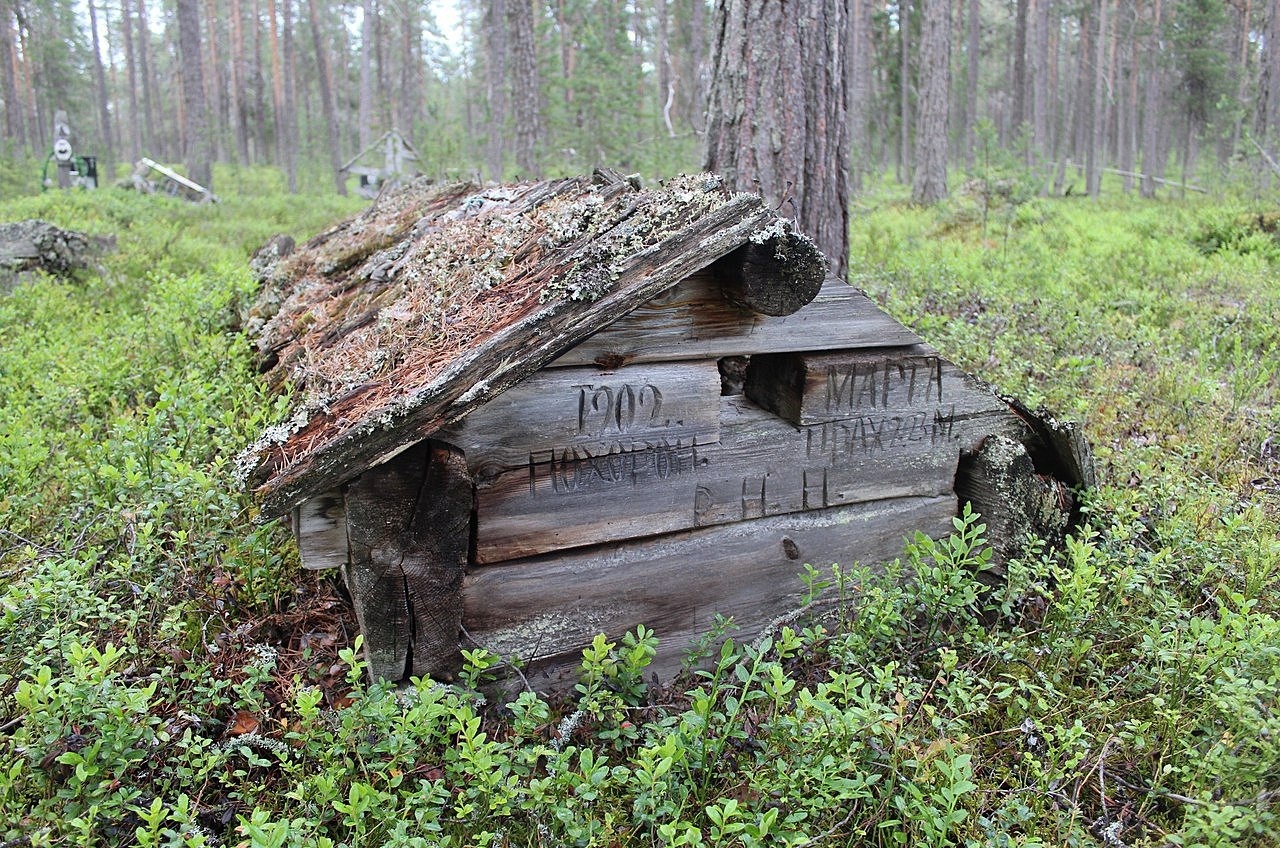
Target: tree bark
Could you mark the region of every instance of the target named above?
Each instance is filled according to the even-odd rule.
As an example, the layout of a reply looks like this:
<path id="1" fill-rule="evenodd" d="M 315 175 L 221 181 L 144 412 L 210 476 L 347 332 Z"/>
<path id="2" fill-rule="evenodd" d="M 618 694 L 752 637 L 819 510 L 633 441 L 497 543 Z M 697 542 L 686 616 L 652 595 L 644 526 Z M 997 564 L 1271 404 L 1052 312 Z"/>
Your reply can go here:
<path id="1" fill-rule="evenodd" d="M 515 128 L 515 158 L 522 179 L 538 178 L 540 174 L 537 151 L 541 135 L 541 86 L 537 62 L 532 0 L 509 0 L 508 15 L 513 65 L 512 76 Z"/>
<path id="2" fill-rule="evenodd" d="M 1032 134 L 1029 154 L 1033 160 L 1043 161 L 1051 147 L 1050 126 L 1052 118 L 1051 107 L 1050 63 L 1051 53 L 1049 47 L 1051 23 L 1051 8 L 1049 0 L 1035 0 L 1031 30 L 1030 67 L 1032 100 L 1031 105 L 1031 120 Z"/>
<path id="3" fill-rule="evenodd" d="M 974 163 L 976 140 L 975 132 L 977 121 L 980 47 L 981 7 L 980 0 L 968 0 L 966 40 L 966 77 L 963 137 L 963 156 L 966 167 L 971 168 Z"/>
<path id="4" fill-rule="evenodd" d="M 506 93 L 507 27 L 506 0 L 488 0 L 486 16 L 486 83 L 489 114 L 486 149 L 486 168 L 489 179 L 500 182 L 503 177 L 504 150 L 507 103 Z"/>
<path id="5" fill-rule="evenodd" d="M 92 59 L 93 73 L 98 103 L 98 119 L 100 135 L 98 157 L 103 166 L 104 175 L 109 182 L 114 180 L 115 165 L 112 144 L 112 130 L 106 77 L 101 57 L 98 21 L 94 0 L 88 0 L 87 4 L 90 20 Z M 7 30 L 3 37 L 7 43 Z M 0 62 L 5 57 L 0 54 Z"/>
<path id="6" fill-rule="evenodd" d="M 23 110 L 20 102 L 14 64 L 13 39 L 13 16 L 9 0 L 0 0 L 0 98 L 3 102 L 4 109 L 6 137 L 17 141 L 21 144 L 25 134 L 23 123 Z"/>
<path id="7" fill-rule="evenodd" d="M 150 30 L 147 17 L 146 0 L 136 0 L 137 16 L 139 74 L 141 82 L 143 125 L 146 132 L 141 145 L 155 153 L 152 149 L 157 143 L 153 110 L 153 85 L 151 65 Z"/>
<path id="8" fill-rule="evenodd" d="M 141 130 L 139 108 L 137 93 L 139 88 L 137 65 L 134 44 L 134 30 L 132 14 L 129 0 L 121 0 L 121 17 L 124 40 L 129 120 L 129 153 L 130 161 L 135 161 L 141 157 Z"/>
<path id="9" fill-rule="evenodd" d="M 813 0 L 792 5 L 771 0 L 716 0 L 713 25 L 712 77 L 703 168 L 722 174 L 733 189 L 760 193 L 770 205 L 795 218 L 801 231 L 814 239 L 839 277 L 847 275 L 849 177 L 847 40 L 849 8 L 847 0 Z"/>
<path id="10" fill-rule="evenodd" d="M 372 141 L 373 67 L 372 69 L 374 24 L 376 17 L 376 9 L 375 0 L 363 0 L 362 7 L 358 117 L 358 146 L 361 151 L 365 150 Z"/>
<path id="11" fill-rule="evenodd" d="M 307 0 L 309 22 L 318 69 L 318 79 L 323 114 L 327 126 L 331 167 L 337 192 L 340 196 L 346 196 L 347 192 L 344 175 L 340 171 L 342 161 L 340 130 L 334 97 L 333 76 L 319 21 L 317 0 Z"/>
<path id="12" fill-rule="evenodd" d="M 950 61 L 950 3 L 946 0 L 921 0 L 922 29 L 920 51 L 920 98 L 918 110 L 915 152 L 915 169 L 912 184 L 913 201 L 927 205 L 947 197 L 947 174 Z"/>
<path id="13" fill-rule="evenodd" d="M 1088 195 L 1096 198 L 1099 194 L 1104 159 L 1106 94 L 1105 50 L 1107 42 L 1107 31 L 1109 4 L 1108 0 L 1101 0 L 1098 6 L 1094 36 L 1091 69 L 1092 92 L 1088 123 L 1090 130 L 1087 143 L 1086 158 L 1086 186 Z"/>
<path id="14" fill-rule="evenodd" d="M 849 69 L 850 79 L 848 83 L 850 101 L 849 110 L 850 140 L 852 155 L 850 166 L 850 191 L 855 194 L 861 192 L 864 186 L 864 175 L 870 171 L 871 151 L 869 118 L 872 102 L 872 78 L 871 61 L 872 47 L 870 37 L 870 5 L 868 0 L 852 0 L 850 14 Z"/>
<path id="15" fill-rule="evenodd" d="M 1143 120 L 1142 167 L 1143 175 L 1139 194 L 1144 198 L 1155 197 L 1156 183 L 1153 178 L 1163 176 L 1164 164 L 1161 160 L 1161 129 L 1163 105 L 1163 82 L 1159 59 L 1160 30 L 1162 25 L 1162 0 L 1154 0 L 1147 54 L 1149 64 L 1144 95 Z"/>
<path id="16" fill-rule="evenodd" d="M 183 102 L 184 159 L 191 180 L 212 191 L 212 179 L 209 131 L 205 106 L 201 53 L 199 4 L 197 0 L 178 0 L 177 9 Z"/>
<path id="17" fill-rule="evenodd" d="M 1262 67 L 1262 95 L 1256 123 L 1257 135 L 1264 140 L 1264 144 L 1274 142 L 1280 135 L 1280 62 L 1280 4 L 1273 1 L 1268 4 L 1267 18 L 1261 59 Z"/>
<path id="18" fill-rule="evenodd" d="M 1026 96 L 1028 88 L 1027 65 L 1027 32 L 1030 0 L 1016 0 L 1013 47 L 1012 109 L 1011 120 L 1012 137 L 1016 139 L 1022 133 L 1022 125 L 1027 121 Z"/>
<path id="19" fill-rule="evenodd" d="M 900 48 L 899 65 L 899 137 L 898 182 L 905 184 L 910 181 L 912 172 L 910 154 L 911 106 L 910 89 L 911 71 L 910 54 L 910 0 L 898 0 Z"/>
<path id="20" fill-rule="evenodd" d="M 296 101 L 296 60 L 293 37 L 293 22 L 291 0 L 282 0 L 281 15 L 283 58 L 284 114 L 283 118 L 284 134 L 284 166 L 289 194 L 297 194 L 297 154 L 298 130 Z"/>
<path id="21" fill-rule="evenodd" d="M 240 164 L 249 164 L 248 131 L 245 100 L 247 92 L 246 68 L 243 29 L 243 10 L 240 0 L 230 0 L 229 5 L 230 66 L 229 105 L 236 160 Z"/>

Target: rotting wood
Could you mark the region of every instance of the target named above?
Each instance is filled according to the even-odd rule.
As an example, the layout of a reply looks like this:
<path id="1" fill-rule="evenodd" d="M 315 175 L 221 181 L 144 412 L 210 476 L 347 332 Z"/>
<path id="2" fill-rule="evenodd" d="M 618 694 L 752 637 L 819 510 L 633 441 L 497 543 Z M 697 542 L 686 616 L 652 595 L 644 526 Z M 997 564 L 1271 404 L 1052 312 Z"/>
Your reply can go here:
<path id="1" fill-rule="evenodd" d="M 1024 553 L 1027 540 L 1033 536 L 1060 545 L 1070 525 L 1074 507 L 1074 496 L 1064 481 L 1037 472 L 1031 456 L 1023 444 L 1003 436 L 994 435 L 984 441 L 980 448 L 964 458 L 957 482 L 957 493 L 962 503 L 969 502 L 987 525 L 987 537 L 993 549 L 993 564 L 998 566 Z"/>
<path id="2" fill-rule="evenodd" d="M 290 438 L 297 443 L 317 442 L 303 458 L 281 463 L 280 458 L 262 463 L 251 476 L 264 520 L 285 513 L 307 498 L 336 487 L 463 416 L 515 384 L 599 328 L 734 249 L 776 216 L 754 197 L 733 198 L 691 227 L 629 257 L 618 270 L 614 287 L 593 302 L 557 300 L 492 334 L 450 363 L 432 382 L 402 398 L 372 420 L 360 420 L 344 425 L 340 405 L 315 416 Z M 344 402 L 359 405 L 359 389 Z"/>
<path id="3" fill-rule="evenodd" d="M 842 282 L 828 278 L 812 301 L 792 314 L 779 317 L 766 316 L 734 305 L 725 298 L 720 284 L 707 271 L 692 276 L 595 333 L 548 364 L 552 367 L 588 365 L 619 367 L 623 365 L 672 360 L 707 359 L 789 351 L 826 350 L 838 339 L 841 347 L 899 347 L 922 343 L 918 335 L 879 309 L 866 295 Z"/>
<path id="4" fill-rule="evenodd" d="M 345 566 L 348 561 L 348 546 L 345 505 L 342 493 L 338 491 L 331 491 L 319 495 L 304 502 L 294 509 L 293 526 L 303 567 L 312 570 L 320 570 Z"/>
<path id="5" fill-rule="evenodd" d="M 816 296 L 827 276 L 827 260 L 809 239 L 793 232 L 786 232 L 760 243 L 748 242 L 712 265 L 710 271 L 723 287 L 725 295 L 729 300 L 753 312 L 768 316 L 784 316 L 796 312 Z"/>
<path id="6" fill-rule="evenodd" d="M 351 558 L 344 571 L 364 638 L 370 676 L 396 681 L 410 675 L 451 679 L 461 663 L 458 645 L 462 612 L 461 587 L 468 556 L 473 488 L 462 453 L 445 444 L 427 440 L 401 453 L 395 460 L 375 468 L 348 484 L 345 500 Z"/>
<path id="7" fill-rule="evenodd" d="M 571 680 L 580 666 L 582 649 L 598 631 L 615 640 L 641 623 L 658 633 L 660 644 L 651 672 L 668 681 L 677 672 L 689 643 L 712 628 L 716 613 L 734 618 L 744 629 L 734 637 L 751 638 L 768 622 L 803 605 L 806 588 L 800 578 L 806 562 L 825 572 L 831 564 L 880 563 L 899 555 L 905 538 L 918 530 L 934 537 L 946 534 L 957 509 L 954 496 L 884 501 L 774 517 L 541 556 L 471 571 L 464 582 L 464 626 L 475 642 L 503 656 L 521 659 L 533 687 L 546 691 Z"/>
<path id="8" fill-rule="evenodd" d="M 0 223 L 0 283 L 4 283 L 25 272 L 41 271 L 56 277 L 69 277 L 77 272 L 87 270 L 100 255 L 115 248 L 115 237 L 95 237 L 76 231 L 63 229 L 43 220 L 31 219 L 13 223 Z"/>

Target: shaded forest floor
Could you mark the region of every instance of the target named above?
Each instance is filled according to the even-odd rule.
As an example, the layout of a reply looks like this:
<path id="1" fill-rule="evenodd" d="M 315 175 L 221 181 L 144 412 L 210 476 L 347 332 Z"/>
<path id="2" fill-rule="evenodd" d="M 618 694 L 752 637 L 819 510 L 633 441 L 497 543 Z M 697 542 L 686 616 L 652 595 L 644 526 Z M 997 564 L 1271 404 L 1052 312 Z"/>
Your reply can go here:
<path id="1" fill-rule="evenodd" d="M 36 279 L 0 300 L 0 845 L 376 845 L 1275 844 L 1280 787 L 1280 538 L 1280 242 L 1247 216 L 1272 208 L 1228 201 L 1034 200 L 988 207 L 970 194 L 925 211 L 882 198 L 863 199 L 853 223 L 853 281 L 964 368 L 1032 404 L 1083 421 L 1097 454 L 1101 486 L 1088 498 L 1088 527 L 1060 553 L 1037 552 L 1010 566 L 1008 580 L 988 588 L 971 577 L 987 561 L 978 520 L 960 521 L 951 540 L 913 542 L 886 575 L 849 563 L 796 578 L 835 585 L 850 601 L 837 618 L 800 622 L 751 645 L 734 642 L 731 622 L 700 647 L 712 669 L 661 692 L 644 683 L 653 633 L 587 650 L 578 695 L 552 704 L 528 694 L 507 705 L 486 703 L 469 688 L 365 686 L 347 605 L 331 578 L 302 571 L 286 531 L 252 524 L 252 508 L 231 481 L 232 459 L 278 411 L 261 387 L 236 321 L 253 290 L 245 259 L 275 231 L 304 236 L 361 205 L 335 198 L 272 196 L 267 178 L 245 181 L 216 208 L 116 192 L 45 195 L 0 203 L 0 221 L 35 217 L 120 240 L 100 271 L 71 282 Z M 478 684 L 493 658 L 474 654 L 467 679 Z"/>

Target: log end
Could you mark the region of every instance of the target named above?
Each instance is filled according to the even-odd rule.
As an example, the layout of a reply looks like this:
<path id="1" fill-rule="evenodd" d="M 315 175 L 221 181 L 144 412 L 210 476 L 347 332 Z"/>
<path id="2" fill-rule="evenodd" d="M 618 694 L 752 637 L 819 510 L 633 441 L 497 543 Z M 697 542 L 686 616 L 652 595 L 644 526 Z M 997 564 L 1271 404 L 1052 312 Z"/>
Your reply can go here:
<path id="1" fill-rule="evenodd" d="M 712 266 L 712 271 L 730 302 L 760 314 L 777 317 L 792 314 L 814 299 L 828 275 L 828 260 L 810 239 L 794 231 L 788 222 L 778 221 L 775 226 L 753 236 L 751 241 L 722 258 Z"/>

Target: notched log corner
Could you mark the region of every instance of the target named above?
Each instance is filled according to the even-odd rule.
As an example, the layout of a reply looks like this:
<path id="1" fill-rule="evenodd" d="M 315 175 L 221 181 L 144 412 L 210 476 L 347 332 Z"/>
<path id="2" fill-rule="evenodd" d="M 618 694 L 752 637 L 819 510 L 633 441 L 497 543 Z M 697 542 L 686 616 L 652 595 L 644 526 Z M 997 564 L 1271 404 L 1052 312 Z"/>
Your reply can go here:
<path id="1" fill-rule="evenodd" d="M 452 680 L 460 667 L 459 638 L 463 613 L 462 584 L 471 540 L 472 484 L 462 452 L 443 443 L 427 441 L 408 449 L 393 460 L 362 475 L 346 488 L 346 511 L 350 560 L 344 571 L 364 637 L 370 677 L 396 681 L 412 675 Z"/>
<path id="2" fill-rule="evenodd" d="M 720 284 L 727 300 L 734 304 L 766 316 L 786 316 L 797 311 L 815 298 L 829 272 L 827 259 L 810 240 L 787 229 L 759 244 L 750 242 L 736 249 L 712 265 L 712 273 Z"/>
<path id="3" fill-rule="evenodd" d="M 1079 492 L 1096 484 L 1091 450 L 1077 424 L 1059 421 L 1044 413 L 1031 413 L 1023 404 L 1010 400 L 1010 404 L 1032 431 L 1025 444 L 1003 435 L 990 435 L 973 451 L 962 453 L 955 488 L 960 503 L 970 503 L 987 524 L 987 537 L 994 551 L 993 564 L 998 570 L 1004 563 L 1025 553 L 1028 537 L 1040 538 L 1057 546 L 1080 521 Z"/>

